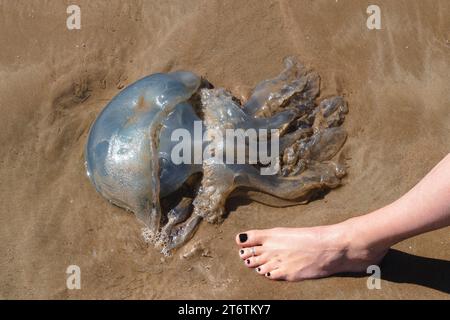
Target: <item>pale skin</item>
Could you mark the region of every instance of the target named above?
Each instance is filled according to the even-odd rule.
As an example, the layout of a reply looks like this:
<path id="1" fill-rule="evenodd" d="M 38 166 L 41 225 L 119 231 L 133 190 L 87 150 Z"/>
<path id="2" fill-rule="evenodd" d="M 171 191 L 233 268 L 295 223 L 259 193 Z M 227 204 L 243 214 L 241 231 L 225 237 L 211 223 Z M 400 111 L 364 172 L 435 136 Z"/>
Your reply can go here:
<path id="1" fill-rule="evenodd" d="M 236 241 L 239 247 L 239 255 L 247 267 L 254 269 L 261 275 L 274 280 L 300 281 L 305 279 L 320 278 L 343 272 L 364 272 L 369 265 L 379 264 L 391 246 L 406 239 L 423 233 L 450 226 L 450 153 L 438 163 L 421 181 L 402 197 L 389 205 L 365 215 L 356 217 L 337 224 L 307 228 L 278 228 L 262 230 L 252 230 L 241 233 L 236 236 Z"/>

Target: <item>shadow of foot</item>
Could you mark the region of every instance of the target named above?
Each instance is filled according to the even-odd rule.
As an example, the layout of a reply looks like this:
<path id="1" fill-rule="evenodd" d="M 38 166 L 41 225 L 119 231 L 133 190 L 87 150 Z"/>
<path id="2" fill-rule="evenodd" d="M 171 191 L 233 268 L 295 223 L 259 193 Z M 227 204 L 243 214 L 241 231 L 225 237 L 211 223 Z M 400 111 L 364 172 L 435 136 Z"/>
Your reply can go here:
<path id="1" fill-rule="evenodd" d="M 390 249 L 383 260 L 380 266 L 381 270 L 381 279 L 397 283 L 405 283 L 414 284 L 426 287 L 450 294 L 450 261 L 431 258 L 422 257 L 410 254 L 394 249 Z M 365 273 L 342 273 L 335 276 L 342 277 L 364 277 L 369 276 Z"/>
<path id="2" fill-rule="evenodd" d="M 390 249 L 381 264 L 381 275 L 382 279 L 397 283 L 406 283 L 415 284 L 441 291 L 450 294 L 450 261 L 417 256 L 393 249 Z"/>

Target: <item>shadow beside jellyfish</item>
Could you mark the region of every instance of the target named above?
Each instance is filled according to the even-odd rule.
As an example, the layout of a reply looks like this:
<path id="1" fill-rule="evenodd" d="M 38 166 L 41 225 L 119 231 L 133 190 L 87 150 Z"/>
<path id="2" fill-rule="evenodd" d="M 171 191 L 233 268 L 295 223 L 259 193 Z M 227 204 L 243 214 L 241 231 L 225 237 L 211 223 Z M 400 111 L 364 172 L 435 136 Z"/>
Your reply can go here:
<path id="1" fill-rule="evenodd" d="M 241 102 L 225 89 L 217 88 L 193 73 L 183 71 L 153 74 L 135 82 L 119 93 L 101 112 L 90 129 L 85 152 L 87 173 L 90 180 L 101 195 L 112 203 L 133 212 L 146 225 L 146 237 L 165 254 L 189 241 L 201 220 L 220 222 L 224 216 L 226 199 L 232 196 L 245 197 L 274 206 L 284 206 L 308 202 L 319 192 L 338 187 L 346 171 L 340 152 L 348 134 L 341 126 L 348 111 L 346 101 L 338 95 L 316 102 L 320 88 L 320 79 L 317 73 L 307 69 L 290 56 L 284 60 L 285 68 L 277 77 L 258 83 L 247 102 Z M 213 138 L 227 136 L 228 129 L 246 133 L 250 132 L 265 133 L 261 135 L 246 135 L 235 148 L 244 147 L 244 161 L 236 159 L 239 153 L 231 147 L 231 140 Z M 182 149 L 181 156 L 192 161 L 173 161 L 174 149 L 180 146 L 180 137 L 173 139 L 176 129 L 189 133 L 189 149 Z M 270 150 L 270 164 L 248 156 L 262 151 L 262 143 L 270 144 L 276 140 L 277 150 Z M 200 146 L 202 153 L 199 161 L 195 148 Z M 201 123 L 201 133 L 195 132 Z"/>

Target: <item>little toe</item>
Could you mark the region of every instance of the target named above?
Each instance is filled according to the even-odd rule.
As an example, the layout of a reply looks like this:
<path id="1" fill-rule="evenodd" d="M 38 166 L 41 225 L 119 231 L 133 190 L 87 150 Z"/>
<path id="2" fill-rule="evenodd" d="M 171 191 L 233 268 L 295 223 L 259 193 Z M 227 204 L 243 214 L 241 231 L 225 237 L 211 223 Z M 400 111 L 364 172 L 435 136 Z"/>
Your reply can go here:
<path id="1" fill-rule="evenodd" d="M 278 269 L 278 265 L 277 261 L 272 260 L 265 263 L 256 268 L 256 270 L 259 274 L 264 275 L 265 275 L 272 272 L 277 269 Z"/>
<path id="2" fill-rule="evenodd" d="M 286 276 L 285 272 L 281 269 L 276 269 L 269 272 L 265 273 L 265 277 L 272 280 L 286 280 Z"/>
<path id="3" fill-rule="evenodd" d="M 241 247 L 247 248 L 248 247 L 257 246 L 262 244 L 265 237 L 265 231 L 263 230 L 250 230 L 252 231 L 248 231 L 238 234 L 236 237 L 236 243 Z"/>

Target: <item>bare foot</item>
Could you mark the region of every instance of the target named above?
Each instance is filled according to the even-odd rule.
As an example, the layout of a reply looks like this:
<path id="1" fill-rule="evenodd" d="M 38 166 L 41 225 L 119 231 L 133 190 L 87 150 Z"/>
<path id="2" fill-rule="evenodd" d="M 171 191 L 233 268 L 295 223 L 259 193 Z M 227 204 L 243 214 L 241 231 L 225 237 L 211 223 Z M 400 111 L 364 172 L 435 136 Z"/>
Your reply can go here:
<path id="1" fill-rule="evenodd" d="M 387 252 L 388 247 L 376 245 L 371 245 L 370 241 L 366 240 L 364 234 L 359 234 L 357 226 L 349 220 L 340 224 L 308 228 L 280 228 L 261 230 L 253 230 L 242 233 L 236 236 L 236 241 L 240 248 L 239 254 L 247 267 L 256 269 L 258 273 L 274 280 L 298 281 L 307 279 L 324 277 L 341 272 L 364 272 L 369 265 L 378 264 Z"/>

